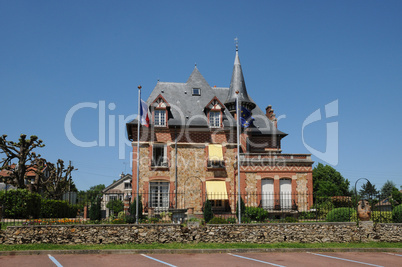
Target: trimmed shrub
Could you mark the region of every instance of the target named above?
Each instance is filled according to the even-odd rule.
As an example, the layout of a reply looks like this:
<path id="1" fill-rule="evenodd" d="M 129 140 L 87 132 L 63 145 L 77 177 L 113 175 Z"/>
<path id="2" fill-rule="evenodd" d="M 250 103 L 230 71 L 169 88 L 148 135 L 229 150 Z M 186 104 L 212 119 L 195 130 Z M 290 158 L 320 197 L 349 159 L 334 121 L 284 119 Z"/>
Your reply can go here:
<path id="1" fill-rule="evenodd" d="M 99 198 L 97 198 L 97 200 L 91 204 L 91 206 L 89 210 L 89 217 L 91 221 L 100 221 L 101 219 L 101 199 Z"/>
<path id="2" fill-rule="evenodd" d="M 352 221 L 352 217 L 355 216 L 356 216 L 356 211 L 353 209 L 343 207 L 345 208 L 336 208 L 332 210 L 327 214 L 326 219 L 327 222 L 348 222 Z"/>
<path id="3" fill-rule="evenodd" d="M 206 223 L 208 223 L 214 216 L 214 215 L 212 211 L 212 207 L 211 202 L 207 199 L 204 203 L 203 212 L 203 216 Z"/>
<path id="4" fill-rule="evenodd" d="M 237 223 L 237 219 L 234 217 L 230 217 L 226 219 L 229 224 L 236 224 Z"/>
<path id="5" fill-rule="evenodd" d="M 290 216 L 286 216 L 288 217 L 285 217 L 285 222 L 288 223 L 293 223 L 298 222 L 298 219 Z"/>
<path id="6" fill-rule="evenodd" d="M 241 221 L 242 225 L 244 223 L 251 223 L 251 219 L 249 217 L 243 216 L 241 217 Z"/>
<path id="7" fill-rule="evenodd" d="M 3 216 L 6 218 L 20 219 L 39 218 L 41 209 L 41 196 L 36 193 L 31 193 L 25 189 L 15 189 L 17 190 L 0 191 L 0 205 L 2 205 L 4 209 L 3 212 Z"/>
<path id="8" fill-rule="evenodd" d="M 392 214 L 392 219 L 394 223 L 402 223 L 402 204 L 401 204 L 397 206 L 393 209 Z"/>
<path id="9" fill-rule="evenodd" d="M 219 217 L 215 217 L 211 219 L 208 223 L 209 224 L 228 224 L 228 221 L 226 219 Z"/>
<path id="10" fill-rule="evenodd" d="M 245 210 L 245 216 L 250 218 L 253 221 L 261 222 L 265 221 L 268 217 L 268 212 L 262 208 L 256 207 L 246 207 Z"/>
<path id="11" fill-rule="evenodd" d="M 377 211 L 373 211 L 371 214 L 371 219 L 373 222 L 380 223 L 392 223 L 392 212 L 390 211 L 381 211 L 383 212 Z"/>
<path id="12" fill-rule="evenodd" d="M 302 220 L 311 220 L 316 219 L 316 213 L 313 211 L 309 211 L 311 212 L 300 212 L 299 215 L 299 219 Z"/>
<path id="13" fill-rule="evenodd" d="M 113 199 L 115 200 L 111 200 L 107 203 L 106 207 L 111 210 L 114 216 L 118 215 L 118 213 L 124 210 L 124 204 L 121 200 L 117 199 Z"/>
<path id="14" fill-rule="evenodd" d="M 316 210 L 316 213 L 317 219 L 324 219 L 330 211 L 334 209 L 335 207 L 331 200 L 327 199 L 318 199 L 316 203 L 311 207 Z"/>
<path id="15" fill-rule="evenodd" d="M 126 215 L 125 218 L 125 222 L 129 224 L 131 224 L 135 223 L 135 218 L 134 217 L 130 215 Z"/>
<path id="16" fill-rule="evenodd" d="M 133 197 L 133 200 L 129 207 L 128 213 L 129 211 L 130 215 L 128 215 L 132 217 L 134 221 L 132 222 L 135 222 L 136 218 L 136 195 L 131 196 Z M 139 220 L 144 219 L 143 210 L 142 200 L 142 196 L 140 194 L 139 197 L 139 206 L 138 204 L 139 209 L 138 214 Z M 129 219 L 130 222 L 128 222 L 129 224 L 133 220 Z M 127 218 L 126 219 L 127 221 Z"/>
<path id="17" fill-rule="evenodd" d="M 42 199 L 41 206 L 41 218 L 75 218 L 77 214 L 78 209 L 78 205 L 71 205 L 67 202 L 66 201 L 56 200 Z"/>
<path id="18" fill-rule="evenodd" d="M 149 223 L 158 223 L 159 222 L 159 218 L 155 217 L 153 217 L 149 219 Z"/>

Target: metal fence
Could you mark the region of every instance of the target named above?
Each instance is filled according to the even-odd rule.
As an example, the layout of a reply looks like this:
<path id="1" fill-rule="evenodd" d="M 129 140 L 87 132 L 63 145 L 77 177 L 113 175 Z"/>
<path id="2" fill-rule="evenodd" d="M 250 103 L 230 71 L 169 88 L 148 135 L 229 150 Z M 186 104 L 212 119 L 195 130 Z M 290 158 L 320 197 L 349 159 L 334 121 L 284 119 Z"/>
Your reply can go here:
<path id="1" fill-rule="evenodd" d="M 399 204 L 394 202 L 390 198 L 386 198 L 380 195 L 374 196 L 368 196 L 364 199 L 355 196 L 349 197 L 316 197 L 307 193 L 293 193 L 286 192 L 278 194 L 268 193 L 247 193 L 241 194 L 242 210 L 242 223 L 295 222 L 354 221 L 358 221 L 357 208 L 358 204 L 368 205 L 371 210 L 371 220 L 376 223 L 392 223 L 392 208 Z M 163 189 L 146 192 L 141 192 L 140 197 L 142 207 L 141 222 L 145 223 L 156 222 L 170 222 L 178 218 L 184 220 L 190 218 L 203 218 L 205 203 L 209 201 L 214 216 L 229 223 L 236 223 L 238 215 L 237 211 L 238 195 L 224 192 L 183 192 L 173 193 Z M 71 208 L 71 205 L 62 205 L 50 208 L 42 206 L 39 212 L 34 205 L 23 207 L 16 207 L 9 203 L 0 203 L 1 211 L 1 228 L 14 225 L 28 225 L 74 224 L 95 223 L 89 219 L 89 212 L 94 203 L 80 203 Z M 130 214 L 129 206 L 133 204 L 136 194 L 129 200 L 124 200 L 124 211 L 107 218 L 103 218 L 103 222 L 110 223 L 133 223 L 134 214 Z"/>

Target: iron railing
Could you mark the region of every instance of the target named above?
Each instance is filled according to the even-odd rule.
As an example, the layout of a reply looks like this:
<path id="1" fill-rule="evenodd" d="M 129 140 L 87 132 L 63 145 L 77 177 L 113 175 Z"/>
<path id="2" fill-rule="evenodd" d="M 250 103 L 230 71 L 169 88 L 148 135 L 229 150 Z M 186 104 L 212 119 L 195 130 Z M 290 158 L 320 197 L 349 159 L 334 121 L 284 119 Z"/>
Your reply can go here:
<path id="1" fill-rule="evenodd" d="M 306 193 L 292 193 L 288 192 L 278 193 L 256 193 L 250 192 L 241 194 L 241 198 L 244 205 L 242 215 L 242 222 L 293 222 L 358 221 L 356 202 L 361 204 L 362 198 L 350 197 L 319 197 Z M 145 221 L 169 220 L 167 215 L 180 211 L 189 218 L 194 217 L 203 218 L 205 201 L 210 201 L 214 217 L 220 217 L 231 222 L 235 222 L 238 216 L 237 211 L 238 195 L 225 192 L 206 192 L 199 190 L 174 193 L 170 191 L 161 190 L 149 192 L 141 192 L 142 213 L 140 217 Z M 50 210 L 42 206 L 40 211 L 34 210 L 36 206 L 27 207 L 23 210 L 18 207 L 13 207 L 11 202 L 0 203 L 1 210 L 0 215 L 2 227 L 16 225 L 72 224 L 95 223 L 89 219 L 89 212 L 94 203 L 80 203 L 73 208 L 65 206 L 67 210 Z M 375 196 L 365 196 L 364 202 L 370 206 L 371 214 L 370 220 L 376 223 L 392 223 L 392 209 L 398 204 L 389 197 L 378 195 Z M 135 215 L 130 213 L 129 205 L 136 199 L 136 193 L 132 197 L 124 200 L 124 211 L 119 214 L 115 212 L 113 217 L 105 218 L 106 212 L 102 211 L 103 219 L 111 223 L 121 223 L 134 222 L 126 219 Z"/>

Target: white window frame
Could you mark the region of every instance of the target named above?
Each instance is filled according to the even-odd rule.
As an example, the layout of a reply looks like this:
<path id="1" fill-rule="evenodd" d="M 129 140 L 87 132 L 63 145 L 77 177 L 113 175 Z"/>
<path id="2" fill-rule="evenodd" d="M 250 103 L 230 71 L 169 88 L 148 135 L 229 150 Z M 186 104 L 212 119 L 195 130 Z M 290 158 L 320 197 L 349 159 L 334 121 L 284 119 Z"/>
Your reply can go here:
<path id="1" fill-rule="evenodd" d="M 168 167 L 167 152 L 167 145 L 165 144 L 153 144 L 152 151 L 152 166 L 157 167 Z M 156 149 L 160 149 L 163 148 L 163 154 L 161 158 L 160 155 L 157 159 L 156 156 L 158 155 L 155 155 Z M 161 159 L 162 158 L 162 161 Z"/>
<path id="2" fill-rule="evenodd" d="M 154 111 L 154 126 L 159 127 L 165 127 L 166 125 L 166 110 L 162 109 L 158 109 Z"/>
<path id="3" fill-rule="evenodd" d="M 209 124 L 211 128 L 219 128 L 221 123 L 221 112 L 219 111 L 210 111 L 209 114 Z M 215 115 L 212 115 L 213 114 Z"/>
<path id="4" fill-rule="evenodd" d="M 195 96 L 201 96 L 201 89 L 199 88 L 193 88 L 192 91 L 192 95 Z"/>
<path id="5" fill-rule="evenodd" d="M 155 209 L 156 213 L 157 212 L 165 211 L 169 209 L 169 189 L 170 185 L 169 182 L 163 181 L 153 181 L 149 183 L 150 196 L 149 203 L 150 201 L 149 206 Z"/>

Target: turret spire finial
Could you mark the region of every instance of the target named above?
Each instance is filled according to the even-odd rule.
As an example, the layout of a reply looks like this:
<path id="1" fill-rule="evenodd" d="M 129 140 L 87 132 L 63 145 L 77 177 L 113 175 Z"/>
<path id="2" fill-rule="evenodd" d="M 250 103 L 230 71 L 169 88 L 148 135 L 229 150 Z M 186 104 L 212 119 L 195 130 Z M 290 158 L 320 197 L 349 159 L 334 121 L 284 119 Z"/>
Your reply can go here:
<path id="1" fill-rule="evenodd" d="M 249 98 L 246 87 L 238 53 L 238 39 L 237 36 L 234 40 L 236 45 L 236 52 L 233 70 L 231 81 L 227 98 L 225 102 L 226 106 L 230 112 L 235 112 L 236 108 L 235 107 L 235 102 L 238 94 L 239 101 L 241 102 L 241 105 L 251 111 L 256 107 L 256 104 Z M 236 94 L 236 92 L 237 91 L 240 93 Z"/>

